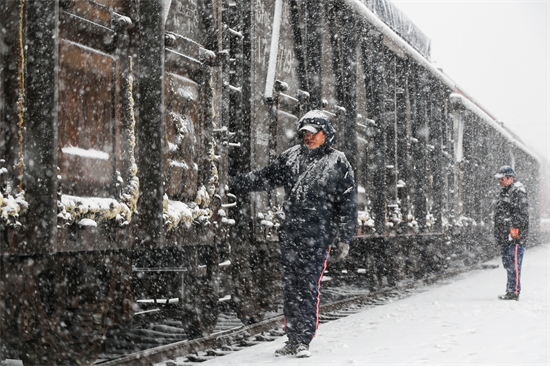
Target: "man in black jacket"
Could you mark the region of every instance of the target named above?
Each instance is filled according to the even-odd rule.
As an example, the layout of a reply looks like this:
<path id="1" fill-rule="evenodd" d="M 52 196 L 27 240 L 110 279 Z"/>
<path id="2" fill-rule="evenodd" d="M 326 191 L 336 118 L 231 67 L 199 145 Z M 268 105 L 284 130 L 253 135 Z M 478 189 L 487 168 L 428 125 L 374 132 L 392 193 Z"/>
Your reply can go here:
<path id="1" fill-rule="evenodd" d="M 495 205 L 494 216 L 494 234 L 497 244 L 501 245 L 501 250 L 503 265 L 507 272 L 507 279 L 506 294 L 498 296 L 502 300 L 519 300 L 519 296 L 521 288 L 520 280 L 522 261 L 529 229 L 529 223 L 528 202 L 526 190 L 522 183 L 514 181 L 516 175 L 514 169 L 509 166 L 503 166 L 495 176 L 499 181 L 501 189 Z"/>
<path id="2" fill-rule="evenodd" d="M 339 260 L 347 255 L 357 219 L 357 209 L 353 169 L 344 154 L 332 147 L 336 143 L 335 132 L 326 114 L 318 110 L 307 112 L 300 120 L 298 128 L 302 143 L 285 151 L 278 156 L 275 162 L 260 170 L 236 176 L 231 181 L 231 190 L 237 193 L 271 190 L 282 186 L 285 190 L 285 197 L 283 205 L 284 219 L 278 231 L 280 242 L 282 263 L 285 328 L 288 340 L 284 347 L 276 351 L 276 356 L 285 355 L 295 355 L 299 357 L 310 357 L 309 344 L 317 331 L 321 280 L 325 269 L 331 247 L 338 242 Z"/>

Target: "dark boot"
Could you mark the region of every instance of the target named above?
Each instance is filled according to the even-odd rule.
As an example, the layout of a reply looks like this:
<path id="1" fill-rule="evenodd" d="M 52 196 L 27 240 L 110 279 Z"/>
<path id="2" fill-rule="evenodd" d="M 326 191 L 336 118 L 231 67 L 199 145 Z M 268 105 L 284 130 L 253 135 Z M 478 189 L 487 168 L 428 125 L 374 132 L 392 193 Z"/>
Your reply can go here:
<path id="1" fill-rule="evenodd" d="M 506 295 L 499 295 L 498 298 L 500 300 L 514 300 L 518 301 L 519 299 L 519 294 L 509 293 L 504 294 Z"/>
<path id="2" fill-rule="evenodd" d="M 275 355 L 276 357 L 288 355 L 296 355 L 296 350 L 298 345 L 294 342 L 290 341 L 287 341 L 284 347 L 280 348 L 275 351 Z"/>

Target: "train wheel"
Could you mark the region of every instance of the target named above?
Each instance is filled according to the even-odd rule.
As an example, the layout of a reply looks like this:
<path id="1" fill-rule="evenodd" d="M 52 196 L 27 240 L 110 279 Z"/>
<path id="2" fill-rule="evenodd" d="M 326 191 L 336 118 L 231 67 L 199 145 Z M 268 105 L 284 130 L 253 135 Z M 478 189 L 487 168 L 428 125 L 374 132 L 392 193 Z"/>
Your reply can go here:
<path id="1" fill-rule="evenodd" d="M 259 297 L 259 304 L 261 308 L 266 311 L 277 311 L 278 304 L 281 303 L 283 295 L 281 267 L 281 259 L 279 245 L 275 242 L 268 242 L 267 244 L 259 246 L 258 251 L 258 261 L 257 265 L 254 269 L 254 274 L 257 279 L 258 277 Z"/>
<path id="2" fill-rule="evenodd" d="M 52 259 L 34 259 L 31 266 L 26 264 L 25 280 L 13 312 L 17 336 L 20 342 L 18 346 L 25 365 L 91 365 L 101 353 L 101 348 L 107 328 L 113 324 L 112 303 L 116 286 L 121 280 L 119 272 L 121 266 L 115 263 L 115 258 L 105 261 L 103 257 L 95 258 L 80 258 L 59 257 Z M 111 262 L 108 266 L 102 262 Z"/>
<path id="3" fill-rule="evenodd" d="M 56 345 L 55 328 L 59 325 L 63 309 L 64 287 L 60 284 L 64 283 L 62 272 L 51 267 L 47 261 L 39 259 L 28 262 L 29 266 L 22 266 L 25 280 L 21 292 L 20 300 L 15 312 L 15 322 L 20 341 L 21 358 L 25 365 L 57 365 L 57 360 L 60 355 L 60 351 Z"/>
<path id="4" fill-rule="evenodd" d="M 246 325 L 260 322 L 265 317 L 265 310 L 262 304 L 259 288 L 259 282 L 261 278 L 254 269 L 258 268 L 258 264 L 262 263 L 261 257 L 257 247 L 244 243 L 232 248 L 232 274 L 234 287 L 232 298 L 235 311 L 240 320 Z"/>
<path id="5" fill-rule="evenodd" d="M 218 319 L 219 311 L 218 304 L 219 298 L 218 269 L 218 254 L 215 246 L 201 246 L 196 248 L 196 257 L 200 259 L 199 265 L 195 271 L 185 275 L 184 280 L 183 314 L 182 319 L 187 333 L 190 338 L 198 338 L 203 337 L 211 333 L 215 327 Z"/>
<path id="6" fill-rule="evenodd" d="M 40 365 L 55 366 L 58 364 L 57 361 L 58 351 L 51 344 L 47 343 L 38 344 L 38 345 L 34 342 L 25 342 L 23 345 L 23 351 L 21 355 L 22 360 L 24 365 Z"/>
<path id="7" fill-rule="evenodd" d="M 38 321 L 35 313 L 33 309 L 29 305 L 28 299 L 26 299 L 26 295 L 24 295 L 21 302 L 17 308 L 15 312 L 15 322 L 19 337 L 23 341 L 29 341 L 38 337 Z"/>
<path id="8" fill-rule="evenodd" d="M 20 335 L 26 335 L 29 341 L 24 343 L 24 350 L 22 358 L 25 365 L 56 365 L 61 352 L 56 344 L 61 340 L 58 334 L 59 326 L 64 309 L 65 289 L 64 273 L 47 260 L 40 259 L 35 261 L 29 272 L 23 294 L 24 301 L 19 309 L 17 319 L 18 330 Z M 39 339 L 29 333 L 32 328 L 28 326 L 32 320 L 37 330 L 32 332 L 39 332 Z"/>

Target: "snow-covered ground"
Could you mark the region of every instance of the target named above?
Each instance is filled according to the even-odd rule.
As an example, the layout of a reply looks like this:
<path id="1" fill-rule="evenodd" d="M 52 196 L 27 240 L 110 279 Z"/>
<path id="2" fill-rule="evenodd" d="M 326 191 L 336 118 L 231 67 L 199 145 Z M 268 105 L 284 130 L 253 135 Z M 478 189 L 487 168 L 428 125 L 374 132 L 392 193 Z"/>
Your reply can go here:
<path id="1" fill-rule="evenodd" d="M 298 359 L 291 356 L 275 358 L 273 352 L 284 344 L 286 336 L 273 342 L 265 343 L 205 362 L 200 365 L 412 365 L 416 364 L 435 365 L 550 365 L 549 261 L 549 244 L 526 250 L 524 260 L 520 301 L 501 301 L 496 299 L 505 289 L 505 272 L 501 264 L 497 269 L 476 270 L 438 284 L 427 287 L 415 295 L 381 306 L 371 308 L 339 320 L 320 325 L 316 336 L 310 346 L 312 358 Z"/>

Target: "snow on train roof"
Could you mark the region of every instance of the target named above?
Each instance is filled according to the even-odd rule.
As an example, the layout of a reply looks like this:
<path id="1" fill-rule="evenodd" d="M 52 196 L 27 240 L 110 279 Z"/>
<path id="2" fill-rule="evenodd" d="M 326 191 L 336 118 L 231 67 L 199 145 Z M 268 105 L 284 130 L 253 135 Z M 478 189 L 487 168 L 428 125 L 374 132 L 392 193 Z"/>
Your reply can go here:
<path id="1" fill-rule="evenodd" d="M 399 49 L 418 63 L 453 91 L 451 97 L 463 104 L 467 108 L 471 110 L 493 127 L 512 143 L 532 157 L 540 163 L 540 158 L 514 137 L 507 131 L 486 112 L 477 105 L 465 97 L 461 94 L 456 93 L 459 89 L 456 83 L 434 65 L 424 56 L 414 48 L 370 10 L 365 3 L 378 0 L 344 0 L 347 4 L 377 30 L 390 39 Z"/>
<path id="2" fill-rule="evenodd" d="M 370 10 L 421 54 L 429 60 L 431 59 L 431 40 L 413 21 L 409 19 L 405 13 L 388 0 L 361 0 Z"/>
<path id="3" fill-rule="evenodd" d="M 364 0 L 344 0 L 349 6 L 380 32 L 390 40 L 402 51 L 439 79 L 446 85 L 453 90 L 455 89 L 455 83 L 448 77 L 438 69 L 423 55 L 414 48 L 370 10 L 363 2 Z"/>

